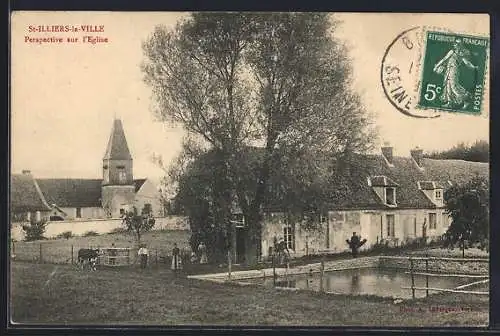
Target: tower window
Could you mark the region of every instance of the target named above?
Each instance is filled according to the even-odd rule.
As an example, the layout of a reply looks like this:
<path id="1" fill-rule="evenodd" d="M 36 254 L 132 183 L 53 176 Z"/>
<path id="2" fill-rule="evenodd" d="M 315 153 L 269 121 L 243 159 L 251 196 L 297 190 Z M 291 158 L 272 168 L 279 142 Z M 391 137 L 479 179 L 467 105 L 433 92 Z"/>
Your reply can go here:
<path id="1" fill-rule="evenodd" d="M 126 174 L 126 172 L 121 170 L 118 173 L 119 182 L 121 183 L 125 183 L 127 179 Z"/>

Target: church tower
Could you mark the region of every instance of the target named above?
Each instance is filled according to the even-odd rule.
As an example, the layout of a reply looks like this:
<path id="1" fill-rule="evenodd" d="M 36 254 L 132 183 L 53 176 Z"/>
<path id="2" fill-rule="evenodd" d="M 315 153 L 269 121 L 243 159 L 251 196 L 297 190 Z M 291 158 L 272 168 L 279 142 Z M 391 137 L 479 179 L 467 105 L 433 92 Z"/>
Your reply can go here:
<path id="1" fill-rule="evenodd" d="M 102 205 L 102 206 L 108 216 L 115 218 L 119 217 L 121 213 L 134 203 L 135 193 L 135 189 L 133 177 L 133 160 L 128 147 L 121 120 L 115 118 L 111 133 L 103 160 Z"/>

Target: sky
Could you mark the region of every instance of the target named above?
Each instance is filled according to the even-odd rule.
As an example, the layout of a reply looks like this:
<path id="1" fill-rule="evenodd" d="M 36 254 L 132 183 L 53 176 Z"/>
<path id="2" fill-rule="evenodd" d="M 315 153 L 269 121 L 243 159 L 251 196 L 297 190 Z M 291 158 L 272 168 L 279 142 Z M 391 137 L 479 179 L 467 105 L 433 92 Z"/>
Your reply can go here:
<path id="1" fill-rule="evenodd" d="M 134 177 L 160 178 L 164 172 L 151 161 L 151 155 L 161 155 L 165 163 L 171 162 L 180 151 L 183 129 L 157 122 L 150 107 L 153 103 L 150 90 L 143 81 L 140 65 L 144 58 L 140 44 L 152 33 L 155 26 L 161 24 L 172 27 L 186 13 L 164 12 L 139 13 L 123 12 L 18 12 L 13 14 L 11 23 L 11 173 L 19 173 L 27 168 L 37 177 L 102 178 L 102 160 L 115 116 L 122 120 L 129 147 L 134 159 Z M 473 116 L 445 113 L 438 119 L 416 119 L 405 116 L 396 110 L 385 97 L 380 82 L 380 69 L 383 53 L 392 40 L 405 29 L 422 25 L 449 29 L 456 32 L 489 36 L 489 19 L 486 15 L 442 14 L 343 13 L 335 15 L 342 21 L 336 36 L 348 45 L 353 68 L 353 88 L 361 95 L 363 103 L 373 116 L 379 132 L 378 146 L 387 141 L 394 147 L 395 155 L 408 156 L 410 149 L 418 146 L 426 150 L 441 150 L 449 148 L 460 142 L 472 143 L 476 140 L 489 138 L 489 106 L 485 104 L 485 110 L 481 116 Z M 47 25 L 102 26 L 103 32 L 88 34 L 108 38 L 108 43 L 85 43 L 81 41 L 86 32 L 52 33 L 30 32 L 30 27 Z M 33 43 L 28 38 L 47 37 L 79 37 L 78 43 Z"/>

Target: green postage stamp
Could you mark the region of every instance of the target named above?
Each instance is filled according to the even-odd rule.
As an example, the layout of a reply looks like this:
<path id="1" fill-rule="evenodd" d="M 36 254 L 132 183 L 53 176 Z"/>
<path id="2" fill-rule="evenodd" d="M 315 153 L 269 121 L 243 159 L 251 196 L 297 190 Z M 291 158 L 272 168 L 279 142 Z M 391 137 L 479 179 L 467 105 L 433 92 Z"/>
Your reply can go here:
<path id="1" fill-rule="evenodd" d="M 486 69 L 488 57 L 489 43 L 488 38 L 429 31 L 426 35 L 425 52 L 420 81 L 420 86 L 418 102 L 418 107 L 422 109 L 432 109 L 473 114 L 480 114 L 482 110 Z"/>

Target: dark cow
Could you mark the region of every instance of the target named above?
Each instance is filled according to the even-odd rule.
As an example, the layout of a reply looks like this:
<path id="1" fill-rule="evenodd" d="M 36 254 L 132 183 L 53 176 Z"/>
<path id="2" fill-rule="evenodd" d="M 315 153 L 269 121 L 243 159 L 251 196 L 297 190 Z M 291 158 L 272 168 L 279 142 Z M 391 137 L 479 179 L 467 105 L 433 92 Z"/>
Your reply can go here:
<path id="1" fill-rule="evenodd" d="M 95 271 L 96 269 L 96 265 L 99 255 L 99 249 L 80 249 L 78 252 L 78 263 L 83 271 L 86 265 L 87 266 L 88 266 L 91 271 Z"/>

